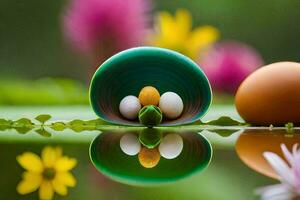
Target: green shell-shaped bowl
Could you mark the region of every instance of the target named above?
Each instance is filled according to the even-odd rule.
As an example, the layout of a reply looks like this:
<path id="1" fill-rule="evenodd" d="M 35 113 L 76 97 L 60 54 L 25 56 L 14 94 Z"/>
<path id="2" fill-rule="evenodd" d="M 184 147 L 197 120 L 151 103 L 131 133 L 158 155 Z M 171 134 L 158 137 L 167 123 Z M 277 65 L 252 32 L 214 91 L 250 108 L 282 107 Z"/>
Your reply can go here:
<path id="1" fill-rule="evenodd" d="M 164 136 L 170 133 L 175 133 L 180 135 L 183 140 L 183 148 L 179 156 L 173 159 L 166 159 L 161 157 L 157 166 L 150 168 L 145 168 L 138 162 L 138 155 L 130 156 L 125 154 L 120 147 L 120 140 L 124 134 L 129 133 L 136 134 L 137 138 L 140 133 L 136 131 L 125 132 L 115 131 L 108 131 L 110 132 L 105 132 L 97 136 L 90 145 L 90 157 L 93 164 L 97 170 L 109 178 L 118 182 L 133 185 L 141 185 L 150 186 L 160 184 L 165 184 L 177 181 L 190 176 L 203 170 L 209 165 L 212 157 L 212 147 L 208 140 L 199 133 L 190 131 L 172 132 L 165 132 L 161 134 Z"/>
<path id="2" fill-rule="evenodd" d="M 130 95 L 138 96 L 141 89 L 145 86 L 155 86 L 162 95 L 164 92 L 171 91 L 176 93 L 182 98 L 184 105 L 184 109 L 182 115 L 175 120 L 169 120 L 163 119 L 161 126 L 169 126 L 187 124 L 194 122 L 202 117 L 207 112 L 212 100 L 212 94 L 210 85 L 206 76 L 197 64 L 187 57 L 177 52 L 165 49 L 153 47 L 139 47 L 123 51 L 111 57 L 102 64 L 95 73 L 91 81 L 90 88 L 90 101 L 93 109 L 100 118 L 110 123 L 122 125 L 131 125 L 140 126 L 138 119 L 131 121 L 121 116 L 119 109 L 119 103 L 125 96 Z"/>

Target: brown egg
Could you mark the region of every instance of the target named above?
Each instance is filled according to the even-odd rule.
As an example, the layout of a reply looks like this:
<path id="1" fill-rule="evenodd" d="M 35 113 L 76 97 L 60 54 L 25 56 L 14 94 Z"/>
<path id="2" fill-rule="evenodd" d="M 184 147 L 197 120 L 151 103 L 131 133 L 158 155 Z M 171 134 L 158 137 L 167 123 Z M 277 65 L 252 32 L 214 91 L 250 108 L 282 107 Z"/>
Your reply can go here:
<path id="1" fill-rule="evenodd" d="M 293 146 L 294 145 L 300 142 L 300 134 L 296 134 L 288 135 L 285 130 L 281 131 L 274 131 L 272 132 L 264 130 L 249 130 L 241 134 L 237 140 L 236 145 L 236 151 L 241 160 L 249 167 L 258 172 L 270 177 L 275 178 L 279 178 L 275 171 L 274 171 L 270 165 L 263 156 L 263 153 L 267 151 L 272 152 L 278 154 L 281 158 L 285 159 L 282 152 L 281 144 L 285 144 L 287 148 L 291 151 Z"/>
<path id="2" fill-rule="evenodd" d="M 300 63 L 288 62 L 279 62 L 265 66 L 257 70 L 244 80 L 244 82 L 240 85 L 235 98 L 235 104 L 238 112 L 245 121 L 253 125 L 268 125 L 272 124 L 278 126 L 286 124 L 284 123 L 292 122 L 296 125 L 300 125 Z"/>

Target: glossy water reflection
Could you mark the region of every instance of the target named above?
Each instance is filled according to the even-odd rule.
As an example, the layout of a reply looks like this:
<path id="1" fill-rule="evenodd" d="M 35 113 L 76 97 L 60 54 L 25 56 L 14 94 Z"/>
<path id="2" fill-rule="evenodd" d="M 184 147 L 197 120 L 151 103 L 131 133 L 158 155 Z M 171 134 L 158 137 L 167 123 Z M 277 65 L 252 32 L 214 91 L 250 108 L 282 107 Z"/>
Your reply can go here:
<path id="1" fill-rule="evenodd" d="M 267 130 L 246 130 L 241 134 L 237 140 L 236 145 L 236 151 L 240 159 L 248 166 L 254 170 L 258 172 L 273 178 L 278 178 L 277 175 L 263 156 L 263 152 L 267 151 L 276 153 L 284 159 L 280 145 L 285 144 L 290 151 L 293 145 L 300 142 L 300 131 L 296 129 L 294 133 L 289 133 L 284 129 L 282 130 L 275 130 L 271 131 Z"/>
<path id="2" fill-rule="evenodd" d="M 95 138 L 90 147 L 90 154 L 92 162 L 99 171 L 110 178 L 117 181 L 129 184 L 153 184 L 170 182 L 178 180 L 201 170 L 208 166 L 212 156 L 212 149 L 210 144 L 206 138 L 197 132 L 189 131 L 165 131 L 153 129 L 147 129 L 140 131 L 127 131 L 123 132 L 117 131 L 109 131 L 101 134 Z"/>
<path id="3" fill-rule="evenodd" d="M 201 131 L 202 127 L 196 127 L 193 131 L 180 128 L 160 128 L 153 133 L 153 129 L 118 127 L 113 132 L 109 126 L 101 136 L 99 130 L 85 130 L 79 133 L 79 128 L 76 133 L 73 129 L 67 128 L 62 131 L 55 131 L 46 126 L 45 129 L 51 133 L 51 137 L 44 137 L 32 130 L 24 134 L 20 134 L 14 129 L 8 129 L 0 132 L 0 158 L 1 162 L 0 185 L 4 192 L 0 193 L 0 199 L 38 199 L 38 192 L 22 196 L 17 193 L 16 187 L 22 179 L 23 168 L 16 162 L 16 156 L 29 151 L 39 155 L 43 148 L 48 145 L 63 147 L 63 154 L 75 158 L 78 162 L 72 173 L 77 181 L 76 187 L 69 190 L 66 197 L 55 196 L 55 199 L 93 199 L 96 195 L 97 199 L 154 199 L 186 199 L 187 195 L 193 199 L 220 199 L 224 200 L 247 199 L 258 199 L 253 192 L 257 187 L 272 184 L 278 182 L 260 174 L 245 165 L 237 155 L 234 146 L 237 139 L 251 143 L 251 139 L 244 138 L 248 134 L 258 137 L 262 131 L 247 131 L 239 138 L 241 131 L 234 127 L 209 127 L 200 134 L 196 131 Z M 157 165 L 151 168 L 146 168 L 141 165 L 138 157 L 142 147 L 148 149 L 156 149 L 156 155 L 160 156 Z M 91 142 L 95 137 L 94 148 L 97 152 L 93 160 L 98 170 L 93 166 L 87 152 Z M 159 147 L 165 139 L 169 140 L 167 135 L 172 135 L 170 144 L 173 149 L 166 153 Z M 276 131 L 270 132 L 265 128 L 264 140 L 261 135 L 259 140 L 263 140 L 267 143 L 275 137 Z M 296 127 L 294 134 L 286 134 L 285 130 L 282 131 L 287 139 L 292 141 L 299 140 Z M 121 184 L 104 177 L 103 174 L 110 178 L 127 184 L 146 185 L 147 188 Z M 211 155 L 211 148 L 204 136 L 211 142 L 214 148 L 214 156 L 210 165 L 208 166 Z M 159 185 L 159 187 L 147 187 L 151 184 L 171 182 L 177 181 L 169 185 Z M 121 146 L 121 139 L 127 134 L 132 135 L 125 142 L 125 148 Z M 133 149 L 125 149 L 134 134 L 132 143 Z M 250 146 L 254 152 L 258 145 L 252 142 Z M 178 181 L 190 175 L 193 175 L 183 181 Z M 167 145 L 167 150 L 172 148 Z"/>

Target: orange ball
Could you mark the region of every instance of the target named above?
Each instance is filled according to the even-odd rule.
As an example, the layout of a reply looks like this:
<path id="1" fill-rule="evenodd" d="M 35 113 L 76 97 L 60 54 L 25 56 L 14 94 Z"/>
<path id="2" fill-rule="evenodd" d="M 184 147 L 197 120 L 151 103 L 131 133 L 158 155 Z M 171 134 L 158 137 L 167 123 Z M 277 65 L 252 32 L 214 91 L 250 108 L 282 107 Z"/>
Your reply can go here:
<path id="1" fill-rule="evenodd" d="M 138 155 L 138 158 L 141 165 L 146 168 L 151 168 L 155 167 L 158 163 L 161 157 L 159 152 L 157 148 L 151 149 L 145 148 L 147 147 L 142 147 Z"/>
<path id="2" fill-rule="evenodd" d="M 158 105 L 160 99 L 160 95 L 157 89 L 151 86 L 146 86 L 140 91 L 139 96 L 140 103 L 144 106 L 149 105 Z"/>

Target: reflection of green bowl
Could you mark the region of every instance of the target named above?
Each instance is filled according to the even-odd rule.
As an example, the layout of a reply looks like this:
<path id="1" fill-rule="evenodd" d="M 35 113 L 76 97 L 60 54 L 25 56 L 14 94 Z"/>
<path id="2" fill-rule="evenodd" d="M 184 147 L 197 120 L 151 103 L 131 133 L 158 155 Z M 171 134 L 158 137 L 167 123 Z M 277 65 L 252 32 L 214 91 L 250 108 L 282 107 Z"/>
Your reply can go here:
<path id="1" fill-rule="evenodd" d="M 126 125 L 139 125 L 138 120 L 133 121 L 127 120 L 121 116 L 118 109 L 121 99 L 128 95 L 133 95 L 138 96 L 140 90 L 145 86 L 151 85 L 157 88 L 161 94 L 168 91 L 175 92 L 181 96 L 184 104 L 184 109 L 181 117 L 175 120 L 169 120 L 163 119 L 161 126 L 179 125 L 191 123 L 201 118 L 207 111 L 211 103 L 212 99 L 211 87 L 207 78 L 199 66 L 190 59 L 183 55 L 173 51 L 154 47 L 140 47 L 123 51 L 113 56 L 102 64 L 95 73 L 92 79 L 90 87 L 90 101 L 93 109 L 100 118 L 111 123 Z"/>
<path id="2" fill-rule="evenodd" d="M 195 132 L 188 131 L 184 132 L 177 132 L 183 138 L 183 148 L 179 156 L 173 159 L 166 159 L 161 157 L 159 162 L 154 168 L 145 168 L 138 162 L 138 155 L 130 156 L 123 152 L 120 147 L 120 139 L 126 132 L 121 133 L 119 132 L 107 132 L 101 134 L 95 138 L 90 147 L 90 157 L 95 167 L 103 174 L 116 181 L 128 184 L 137 185 L 150 185 L 167 183 L 176 181 L 201 171 L 209 165 L 212 155 L 212 147 L 206 138 Z M 132 133 L 138 136 L 138 132 L 130 132 Z"/>

